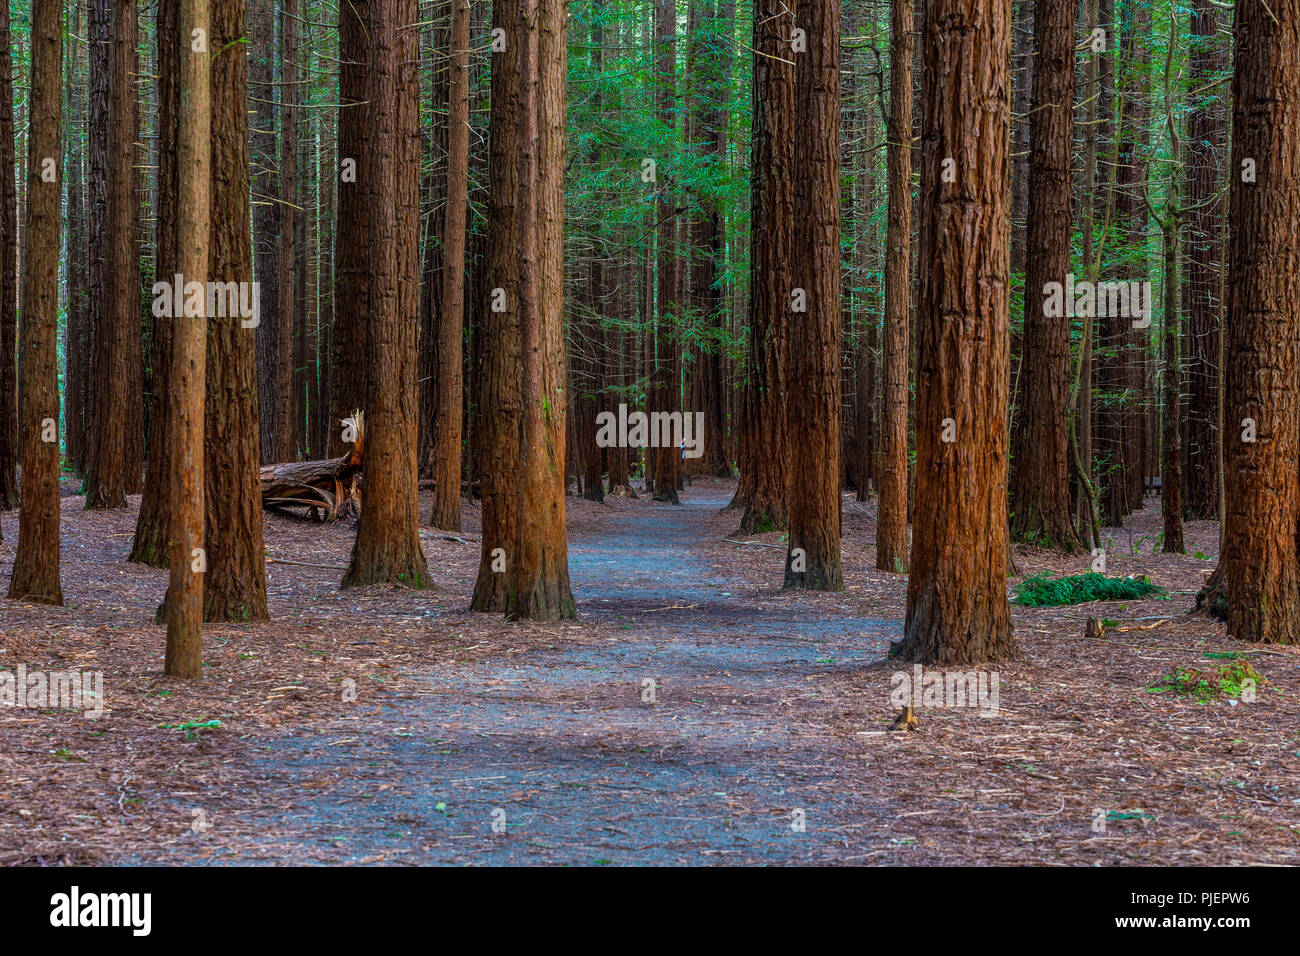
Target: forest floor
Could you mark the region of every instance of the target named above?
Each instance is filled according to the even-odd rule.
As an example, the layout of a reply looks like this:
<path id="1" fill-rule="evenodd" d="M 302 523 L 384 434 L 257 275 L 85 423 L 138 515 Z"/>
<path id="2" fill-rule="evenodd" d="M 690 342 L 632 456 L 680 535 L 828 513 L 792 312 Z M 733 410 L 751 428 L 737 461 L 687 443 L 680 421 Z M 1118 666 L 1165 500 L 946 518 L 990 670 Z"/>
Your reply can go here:
<path id="1" fill-rule="evenodd" d="M 421 530 L 437 591 L 337 588 L 355 532 L 351 522 L 325 525 L 266 515 L 270 623 L 205 628 L 205 677 L 195 685 L 162 677 L 163 629 L 151 624 L 166 573 L 126 563 L 136 510 L 85 512 L 73 481 L 63 483 L 63 608 L 0 600 L 0 669 L 102 671 L 106 702 L 98 718 L 65 709 L 0 709 L 0 864 L 189 863 L 579 864 L 1296 864 L 1300 851 L 1300 649 L 1257 649 L 1227 640 L 1222 625 L 1187 613 L 1217 554 L 1216 524 L 1187 525 L 1188 556 L 1156 554 L 1160 501 L 1152 497 L 1110 546 L 1108 574 L 1149 574 L 1171 597 L 1060 608 L 1012 608 L 1021 659 L 982 670 L 999 678 L 996 716 L 975 707 L 922 708 L 917 732 L 891 732 L 893 675 L 908 669 L 887 661 L 888 642 L 901 636 L 907 578 L 874 570 L 875 503 L 844 498 L 844 593 L 783 593 L 781 534 L 734 540 L 733 482 L 698 480 L 686 489 L 679 508 L 645 499 L 568 500 L 571 575 L 581 621 L 552 625 L 515 624 L 466 610 L 478 560 L 479 503 L 464 503 L 460 540 Z M 1209 668 L 1222 651 L 1241 651 L 1264 678 L 1254 703 L 1149 691 L 1177 667 Z M 1087 572 L 1090 558 L 1019 549 L 1020 571 Z M 17 533 L 16 513 L 1 515 L 0 582 L 8 583 Z M 1101 642 L 1084 637 L 1088 616 L 1112 621 Z"/>

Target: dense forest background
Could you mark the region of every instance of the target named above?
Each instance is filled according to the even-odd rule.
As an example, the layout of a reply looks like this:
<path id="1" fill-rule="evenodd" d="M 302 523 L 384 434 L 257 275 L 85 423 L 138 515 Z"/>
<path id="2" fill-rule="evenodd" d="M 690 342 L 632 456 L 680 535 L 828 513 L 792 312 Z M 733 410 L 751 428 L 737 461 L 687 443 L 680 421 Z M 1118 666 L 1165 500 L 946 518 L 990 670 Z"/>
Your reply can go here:
<path id="1" fill-rule="evenodd" d="M 426 581 L 411 522 L 415 485 L 400 462 L 415 443 L 418 478 L 436 489 L 431 524 L 456 531 L 461 493 L 484 498 L 484 561 L 474 607 L 550 617 L 573 613 L 560 549 L 538 545 L 560 529 L 548 467 L 588 498 L 643 489 L 672 504 L 689 477 L 737 475 L 741 531 L 790 530 L 786 586 L 838 589 L 839 488 L 880 496 L 879 569 L 908 571 L 907 523 L 940 443 L 967 442 L 981 463 L 945 472 L 948 492 L 968 477 L 973 510 L 1007 510 L 1010 540 L 1102 557 L 1118 526 L 1160 491 L 1162 551 L 1183 552 L 1183 520 L 1224 518 L 1223 334 L 1227 282 L 1231 13 L 1219 2 L 1028 2 L 951 12 L 975 30 L 975 46 L 952 39 L 945 5 L 704 0 L 322 3 L 213 2 L 213 89 L 230 77 L 247 116 L 211 130 L 214 143 L 247 138 L 252 275 L 260 289 L 253 367 L 208 339 L 208 499 L 208 533 L 236 535 L 215 557 L 230 593 L 206 613 L 264 616 L 255 548 L 261 522 L 244 459 L 265 467 L 344 456 L 365 411 L 370 484 L 349 583 Z M 116 507 L 144 492 L 132 560 L 167 563 L 167 472 L 163 465 L 170 330 L 157 316 L 158 288 L 173 275 L 176 10 L 164 4 L 90 0 L 63 9 L 58 355 L 63 468 L 84 480 L 87 507 Z M 18 262 L 3 318 L 5 394 L 18 393 L 0 424 L 0 503 L 14 508 L 22 352 L 12 306 L 21 299 L 34 112 L 29 5 L 11 4 L 0 34 L 0 162 L 15 162 L 5 263 Z M 703 415 L 703 453 L 602 446 L 597 422 L 620 407 Z M 978 598 L 988 559 L 972 557 L 913 577 L 911 599 L 943 579 Z M 493 540 L 521 551 L 537 574 L 521 585 L 489 570 Z M 968 214 L 992 218 L 951 233 L 949 183 Z M 949 379 L 966 412 L 929 422 Z M 970 547 L 992 527 L 987 517 L 948 526 Z M 911 548 L 927 570 L 939 551 L 929 526 Z M 954 350 L 948 338 L 953 309 L 977 324 Z M 243 215 L 223 201 L 221 167 L 213 176 L 213 214 Z M 244 440 L 257 448 L 214 465 L 213 451 Z M 963 124 L 991 104 L 998 123 L 984 132 Z M 518 286 L 523 321 L 497 319 Z M 229 65 L 234 44 L 246 51 L 247 80 Z M 966 51 L 980 56 L 967 73 L 947 73 Z M 959 300 L 986 295 L 991 274 L 1002 305 Z M 997 655 L 1000 641 L 958 656 Z M 1222 611 L 1219 580 L 1205 599 Z"/>

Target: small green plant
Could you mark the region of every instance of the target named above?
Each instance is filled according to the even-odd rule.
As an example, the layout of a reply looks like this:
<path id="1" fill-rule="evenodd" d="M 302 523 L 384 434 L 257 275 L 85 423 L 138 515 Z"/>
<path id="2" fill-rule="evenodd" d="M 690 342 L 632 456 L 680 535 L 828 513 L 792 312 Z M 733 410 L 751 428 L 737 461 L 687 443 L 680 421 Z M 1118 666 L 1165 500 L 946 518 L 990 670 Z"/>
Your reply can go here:
<path id="1" fill-rule="evenodd" d="M 192 741 L 196 739 L 199 732 L 205 730 L 219 728 L 223 726 L 219 718 L 207 721 L 193 721 L 175 725 L 163 724 L 157 725 L 161 729 L 176 729 L 185 731 L 185 741 Z"/>
<path id="2" fill-rule="evenodd" d="M 1203 702 L 1224 698 L 1238 698 L 1242 695 L 1244 682 L 1251 681 L 1257 686 L 1263 680 L 1251 663 L 1237 659 L 1228 659 L 1227 663 L 1207 668 L 1179 667 L 1148 688 L 1148 692 L 1157 693 L 1172 692 L 1181 696 L 1191 696 Z M 1211 653 L 1206 657 L 1217 657 Z"/>
<path id="3" fill-rule="evenodd" d="M 1152 583 L 1147 576 L 1117 578 L 1091 572 L 1054 578 L 1044 573 L 1027 576 L 1017 587 L 1014 603 L 1023 606 L 1037 607 L 1070 605 L 1099 601 L 1134 599 L 1152 596 L 1161 599 L 1167 599 L 1168 595 L 1164 589 Z"/>

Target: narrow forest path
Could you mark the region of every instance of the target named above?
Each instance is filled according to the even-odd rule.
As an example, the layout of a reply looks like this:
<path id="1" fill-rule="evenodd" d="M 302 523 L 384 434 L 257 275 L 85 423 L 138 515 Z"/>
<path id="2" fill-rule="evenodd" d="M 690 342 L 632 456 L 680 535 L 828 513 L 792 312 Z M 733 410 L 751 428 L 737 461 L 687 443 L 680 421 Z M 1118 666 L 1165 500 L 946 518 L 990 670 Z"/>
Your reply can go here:
<path id="1" fill-rule="evenodd" d="M 296 859 L 327 846 L 331 859 L 427 863 L 705 863 L 712 857 L 788 862 L 812 859 L 813 845 L 827 841 L 826 814 L 836 775 L 815 735 L 807 736 L 791 714 L 791 703 L 808 695 L 807 678 L 830 664 L 854 668 L 882 656 L 890 626 L 867 619 L 816 620 L 814 615 L 760 611 L 739 588 L 693 551 L 703 514 L 725 506 L 727 496 L 705 491 L 683 496 L 683 506 L 651 505 L 612 518 L 602 532 L 573 542 L 569 566 L 583 619 L 605 624 L 619 636 L 596 645 L 566 646 L 561 633 L 552 646 L 460 669 L 423 675 L 427 690 L 413 701 L 385 708 L 379 727 L 364 735 L 289 737 L 262 754 L 260 769 L 271 776 L 333 781 L 290 806 L 275 826 L 277 847 Z M 816 802 L 821 826 L 792 830 L 796 810 Z"/>

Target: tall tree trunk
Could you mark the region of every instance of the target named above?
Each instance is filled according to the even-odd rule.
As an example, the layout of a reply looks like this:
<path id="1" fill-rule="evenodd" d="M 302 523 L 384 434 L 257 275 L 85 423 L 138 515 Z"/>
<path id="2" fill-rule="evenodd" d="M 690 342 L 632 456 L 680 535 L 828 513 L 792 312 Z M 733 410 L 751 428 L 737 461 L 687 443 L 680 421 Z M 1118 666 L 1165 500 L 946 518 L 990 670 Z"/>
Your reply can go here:
<path id="1" fill-rule="evenodd" d="M 368 100 L 369 52 L 367 37 L 371 0 L 351 0 L 339 6 L 340 63 L 339 72 L 339 155 L 335 269 L 335 315 L 332 340 L 331 414 L 329 456 L 340 456 L 348 450 L 341 421 L 364 407 L 366 399 L 366 330 L 370 315 L 368 240 L 371 108 Z"/>
<path id="2" fill-rule="evenodd" d="M 453 531 L 460 530 L 460 486 L 462 466 L 463 326 L 465 315 L 465 263 L 467 243 L 466 227 L 468 199 L 470 0 L 452 0 L 448 110 L 448 146 L 447 195 L 443 216 L 442 245 L 442 266 L 436 324 L 437 397 L 434 424 L 435 487 L 430 522 L 436 528 Z"/>
<path id="3" fill-rule="evenodd" d="M 362 512 L 348 570 L 342 583 L 346 587 L 384 583 L 412 588 L 430 587 L 429 572 L 419 539 L 417 452 L 418 434 L 417 335 L 418 331 L 419 215 L 418 66 L 416 33 L 406 25 L 417 23 L 416 0 L 372 0 L 368 30 L 371 45 L 369 94 L 372 155 L 385 157 L 369 169 L 369 248 L 371 312 L 367 330 L 366 472 Z"/>
<path id="4" fill-rule="evenodd" d="M 14 508 L 20 505 L 17 473 L 20 441 L 17 396 L 17 199 L 15 178 L 7 172 L 0 180 L 0 511 Z M 0 6 L 0 169 L 8 171 L 15 168 L 12 37 L 8 4 Z"/>
<path id="5" fill-rule="evenodd" d="M 792 12 L 779 0 L 757 0 L 754 15 L 753 102 L 749 328 L 741 428 L 740 477 L 737 497 L 744 510 L 739 529 L 742 535 L 787 528 L 787 477 L 790 453 L 785 410 L 787 341 L 791 324 L 791 257 L 793 246 L 794 67 L 790 57 L 790 41 L 794 27 Z"/>
<path id="6" fill-rule="evenodd" d="M 1069 481 L 1069 388 L 1071 311 L 1058 295 L 1059 309 L 1049 309 L 1048 283 L 1064 289 L 1070 269 L 1071 223 L 1071 173 L 1073 141 L 1075 0 L 1037 0 L 1034 13 L 1035 59 L 1029 176 L 1023 353 L 1017 396 L 1011 528 L 1012 537 L 1072 553 L 1079 545 L 1072 521 Z"/>
<path id="7" fill-rule="evenodd" d="M 1226 66 L 1226 48 L 1218 37 L 1218 15 L 1209 0 L 1194 0 L 1190 18 L 1189 83 L 1193 98 L 1187 118 L 1186 177 L 1188 232 L 1186 359 L 1187 411 L 1185 426 L 1185 463 L 1186 507 L 1191 520 L 1211 520 L 1218 517 L 1219 454 L 1218 395 L 1220 384 L 1219 353 L 1222 313 L 1220 289 L 1222 246 L 1219 235 L 1224 204 L 1218 194 L 1225 151 L 1226 121 L 1223 96 L 1216 81 Z"/>
<path id="8" fill-rule="evenodd" d="M 206 319 L 202 312 L 173 317 L 168 396 L 167 460 L 171 464 L 169 493 L 172 533 L 167 619 L 165 674 L 196 680 L 202 671 L 202 639 L 204 544 L 204 409 L 206 377 Z M 205 44 L 196 50 L 195 30 L 205 37 L 209 34 L 209 0 L 180 0 L 177 30 L 163 31 L 163 13 L 159 17 L 159 67 L 162 80 L 176 90 L 175 133 L 177 182 L 175 222 L 159 223 L 159 230 L 175 228 L 175 237 L 167 244 L 176 254 L 176 269 L 189 283 L 207 281 L 210 192 L 211 53 Z M 169 64 L 178 69 L 178 75 L 169 79 L 161 72 Z M 163 457 L 159 446 L 155 445 L 150 457 Z"/>
<path id="9" fill-rule="evenodd" d="M 250 144 L 252 163 L 252 223 L 255 273 L 260 293 L 260 322 L 255 332 L 258 368 L 259 419 L 261 427 L 261 459 L 263 463 L 283 461 L 281 440 L 277 433 L 280 422 L 277 406 L 281 395 L 280 267 L 279 263 L 281 219 L 279 206 L 275 64 L 276 53 L 275 0 L 248 0 L 249 37 L 249 94 L 253 111 Z"/>
<path id="10" fill-rule="evenodd" d="M 83 492 L 88 491 L 98 451 L 95 437 L 98 431 L 100 366 L 109 325 L 106 284 L 108 231 L 109 129 L 110 75 L 112 59 L 112 0 L 89 0 L 88 31 L 88 59 L 89 101 L 86 122 L 87 157 L 86 210 L 88 229 L 87 253 L 89 333 L 87 343 L 88 374 L 84 392 L 85 406 L 83 425 L 86 435 L 83 468 Z"/>
<path id="11" fill-rule="evenodd" d="M 1003 0 L 930 0 L 923 35 L 923 143 L 919 302 L 916 501 L 925 503 L 915 510 L 905 633 L 899 656 L 925 664 L 978 663 L 1016 654 L 1005 581 L 1008 562 L 1007 474 L 1009 362 L 1008 300 L 1009 266 L 1007 173 L 1009 136 L 1009 5 Z"/>
<path id="12" fill-rule="evenodd" d="M 566 86 L 567 78 L 567 8 L 565 0 L 520 0 L 518 24 L 518 130 L 520 290 L 518 296 L 520 321 L 522 408 L 517 534 L 511 555 L 505 613 L 507 618 L 549 621 L 578 617 L 570 588 L 565 517 L 565 400 L 563 249 Z"/>
<path id="13" fill-rule="evenodd" d="M 787 398 L 790 462 L 788 497 L 789 541 L 784 586 L 828 590 L 843 589 L 840 550 L 840 414 L 841 392 L 840 351 L 840 0 L 799 0 L 796 16 L 800 28 L 806 31 L 807 52 L 795 51 L 794 239 L 791 278 L 796 298 L 802 290 L 806 314 L 798 309 L 791 325 Z"/>
<path id="14" fill-rule="evenodd" d="M 157 568 L 170 566 L 170 507 L 173 497 L 170 485 L 173 456 L 163 450 L 170 449 L 174 428 L 169 418 L 176 405 L 176 397 L 168 387 L 173 331 L 180 317 L 155 315 L 153 402 L 150 439 L 143 494 L 128 560 Z M 163 2 L 158 8 L 156 33 L 158 46 L 158 178 L 154 262 L 156 279 L 170 290 L 178 271 L 176 210 L 178 181 L 177 153 L 178 103 L 182 52 L 177 40 L 177 6 Z M 183 281 L 205 281 L 187 275 Z M 183 57 L 190 57 L 188 42 Z"/>
<path id="15" fill-rule="evenodd" d="M 248 622 L 267 619 L 263 517 L 260 488 L 257 371 L 254 331 L 229 316 L 207 318 L 205 389 L 205 544 L 208 570 L 204 575 L 204 621 Z M 222 133 L 211 138 L 211 178 L 208 277 L 211 282 L 252 284 L 253 262 L 249 223 L 248 58 L 241 38 L 247 36 L 243 0 L 210 0 L 211 128 Z"/>
<path id="16" fill-rule="evenodd" d="M 886 230 L 885 304 L 883 332 L 883 375 L 877 531 L 877 569 L 902 573 L 908 569 L 907 508 L 908 433 L 908 383 L 911 309 L 910 242 L 912 211 L 910 147 L 912 128 L 913 3 L 909 0 L 894 0 L 891 19 L 890 70 L 891 75 L 888 140 L 888 216 Z"/>
<path id="17" fill-rule="evenodd" d="M 504 50 L 492 52 L 489 189 L 489 257 L 485 283 L 481 289 L 480 325 L 477 331 L 479 353 L 478 468 L 482 497 L 481 559 L 470 608 L 477 611 L 505 612 L 509 560 L 517 534 L 516 483 L 521 422 L 519 313 L 520 265 L 517 199 L 520 188 L 516 160 L 520 147 L 518 136 L 519 43 L 507 42 Z M 492 7 L 492 26 L 510 36 L 519 28 L 519 0 L 498 0 Z"/>
<path id="18" fill-rule="evenodd" d="M 1295 0 L 1240 0 L 1235 13 L 1231 175 L 1225 411 L 1226 519 L 1220 571 L 1226 580 L 1228 634 L 1235 638 L 1260 643 L 1295 643 L 1300 632 L 1300 569 L 1297 562 L 1297 532 L 1300 527 L 1300 402 L 1297 355 L 1300 338 L 1300 259 L 1294 239 L 1300 228 L 1300 139 L 1300 4 Z"/>
<path id="19" fill-rule="evenodd" d="M 650 411 L 670 414 L 681 410 L 681 377 L 680 344 L 676 328 L 680 321 L 678 241 L 678 216 L 671 188 L 665 175 L 658 183 L 658 235 L 657 302 L 655 326 L 655 362 L 651 375 Z M 656 21 L 655 38 L 657 53 L 656 67 L 657 105 L 660 122 L 667 129 L 677 130 L 675 85 L 676 63 L 676 0 L 655 0 Z M 681 467 L 681 452 L 678 447 L 646 448 L 647 462 L 653 462 L 654 500 L 680 504 L 677 493 Z"/>
<path id="20" fill-rule="evenodd" d="M 9 598 L 62 606 L 63 598 L 60 581 L 59 398 L 57 375 L 58 269 L 60 253 L 61 146 L 62 116 L 61 94 L 63 21 L 61 0 L 32 0 L 31 29 L 27 195 L 22 316 L 22 452 L 23 472 L 18 540 L 8 594 Z M 47 179 L 50 164 L 55 175 Z"/>
<path id="21" fill-rule="evenodd" d="M 298 204 L 298 95 L 297 79 L 298 37 L 297 0 L 282 0 L 280 8 L 280 52 L 279 115 L 280 121 L 279 192 L 277 240 L 278 298 L 275 358 L 277 365 L 273 439 L 274 461 L 295 461 L 298 441 L 296 411 L 300 398 L 294 387 L 298 366 L 296 360 L 302 317 L 298 308 L 299 300 L 297 235 L 302 214 Z"/>
<path id="22" fill-rule="evenodd" d="M 125 508 L 127 494 L 136 492 L 140 479 L 139 443 L 135 434 L 142 425 L 141 386 L 139 375 L 140 336 L 139 307 L 140 303 L 135 154 L 137 112 L 135 105 L 137 6 L 134 0 L 112 0 L 112 51 L 108 118 L 108 198 L 106 211 L 104 321 L 97 329 L 96 346 L 96 424 L 91 436 L 95 452 L 86 479 L 86 505 L 87 509 Z"/>

